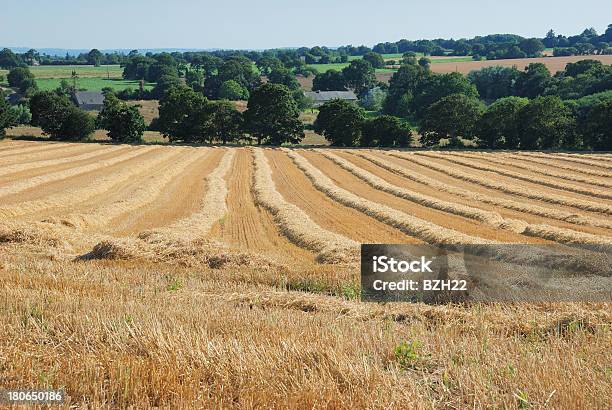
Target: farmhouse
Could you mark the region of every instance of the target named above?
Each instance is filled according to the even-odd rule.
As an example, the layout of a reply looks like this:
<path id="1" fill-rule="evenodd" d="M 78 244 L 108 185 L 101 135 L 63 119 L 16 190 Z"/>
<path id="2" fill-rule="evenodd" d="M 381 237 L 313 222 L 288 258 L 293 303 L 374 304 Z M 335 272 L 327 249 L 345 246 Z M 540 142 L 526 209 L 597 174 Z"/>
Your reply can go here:
<path id="1" fill-rule="evenodd" d="M 305 96 L 313 101 L 313 106 L 319 106 L 325 103 L 334 99 L 338 99 L 356 102 L 358 99 L 354 92 L 350 91 L 314 91 L 312 92 L 305 92 Z"/>
<path id="2" fill-rule="evenodd" d="M 86 111 L 101 111 L 103 107 L 105 96 L 100 92 L 88 92 L 76 91 L 73 96 L 74 100 L 78 107 Z"/>

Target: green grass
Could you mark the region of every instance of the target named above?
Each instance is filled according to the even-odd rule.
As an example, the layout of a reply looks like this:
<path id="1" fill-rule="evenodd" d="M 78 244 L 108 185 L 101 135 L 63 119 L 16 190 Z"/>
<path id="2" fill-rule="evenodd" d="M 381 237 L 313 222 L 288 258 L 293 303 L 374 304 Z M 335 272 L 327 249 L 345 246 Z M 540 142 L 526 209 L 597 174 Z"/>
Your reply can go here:
<path id="1" fill-rule="evenodd" d="M 432 64 L 440 63 L 453 62 L 462 62 L 473 61 L 473 58 L 470 56 L 459 56 L 461 57 L 456 57 L 440 59 L 436 59 L 435 57 L 428 57 L 431 61 Z"/>
<path id="2" fill-rule="evenodd" d="M 138 89 L 139 87 L 139 81 L 135 80 L 112 79 L 100 78 L 79 78 L 77 82 L 77 87 L 80 89 L 85 89 L 89 91 L 100 91 L 107 86 L 114 90 L 119 91 L 127 88 Z M 39 89 L 44 91 L 51 90 L 58 88 L 62 79 L 58 78 L 37 78 L 36 81 Z M 145 89 L 152 89 L 155 85 L 152 83 L 145 83 Z M 68 79 L 69 83 L 72 84 L 71 80 Z"/>

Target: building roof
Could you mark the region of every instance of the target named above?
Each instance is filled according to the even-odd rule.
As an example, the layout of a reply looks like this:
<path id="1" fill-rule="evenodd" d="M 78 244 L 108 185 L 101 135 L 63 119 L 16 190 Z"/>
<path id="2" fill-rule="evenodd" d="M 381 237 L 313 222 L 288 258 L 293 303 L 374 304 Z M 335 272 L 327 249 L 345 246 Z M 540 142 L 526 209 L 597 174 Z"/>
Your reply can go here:
<path id="1" fill-rule="evenodd" d="M 78 91 L 74 93 L 75 100 L 79 106 L 86 105 L 103 105 L 105 97 L 101 92 L 86 92 Z"/>
<path id="2" fill-rule="evenodd" d="M 324 102 L 329 101 L 334 99 L 349 100 L 356 100 L 358 99 L 354 92 L 350 91 L 314 91 L 312 92 L 305 92 L 306 97 L 311 99 L 316 102 Z"/>

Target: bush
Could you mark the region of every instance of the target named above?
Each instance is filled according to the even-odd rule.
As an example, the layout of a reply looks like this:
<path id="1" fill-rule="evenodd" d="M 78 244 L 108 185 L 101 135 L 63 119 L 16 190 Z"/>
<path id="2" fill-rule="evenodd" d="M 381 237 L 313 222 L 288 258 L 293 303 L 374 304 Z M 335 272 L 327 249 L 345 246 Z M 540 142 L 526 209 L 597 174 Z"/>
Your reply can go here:
<path id="1" fill-rule="evenodd" d="M 16 117 L 16 123 L 19 124 L 28 124 L 31 122 L 32 116 L 28 106 L 24 104 L 20 104 L 16 106 L 11 107 L 15 113 Z"/>
<path id="2" fill-rule="evenodd" d="M 142 116 L 139 112 L 136 106 L 130 106 L 119 100 L 112 94 L 108 94 L 105 99 L 103 108 L 98 117 L 98 126 L 108 131 L 108 135 L 114 142 L 133 143 L 141 142 L 143 133 L 147 127 Z"/>
<path id="3" fill-rule="evenodd" d="M 90 114 L 73 106 L 69 108 L 66 116 L 63 120 L 59 136 L 55 136 L 59 139 L 71 141 L 77 141 L 86 140 L 95 130 L 95 120 Z"/>
<path id="4" fill-rule="evenodd" d="M 380 111 L 386 98 L 387 93 L 379 87 L 374 87 L 368 91 L 360 101 L 360 105 L 367 110 L 372 111 Z"/>

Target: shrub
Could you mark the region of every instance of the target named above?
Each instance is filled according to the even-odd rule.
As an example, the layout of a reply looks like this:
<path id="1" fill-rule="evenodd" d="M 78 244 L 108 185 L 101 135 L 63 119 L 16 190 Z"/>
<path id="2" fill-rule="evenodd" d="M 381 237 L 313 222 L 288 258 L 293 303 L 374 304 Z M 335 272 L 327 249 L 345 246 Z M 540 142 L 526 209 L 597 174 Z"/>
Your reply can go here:
<path id="1" fill-rule="evenodd" d="M 24 104 L 20 104 L 16 106 L 11 107 L 15 113 L 16 117 L 16 123 L 19 124 L 28 124 L 31 122 L 32 116 L 28 106 Z"/>
<path id="2" fill-rule="evenodd" d="M 360 101 L 360 105 L 367 110 L 372 111 L 380 111 L 386 98 L 387 93 L 379 87 L 374 87 L 368 91 Z"/>
<path id="3" fill-rule="evenodd" d="M 5 129 L 13 126 L 17 124 L 17 117 L 16 113 L 0 94 L 0 139 L 3 139 L 5 136 Z"/>

